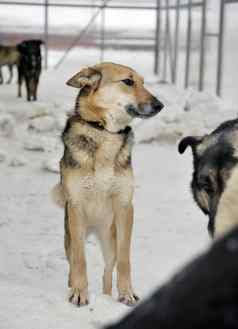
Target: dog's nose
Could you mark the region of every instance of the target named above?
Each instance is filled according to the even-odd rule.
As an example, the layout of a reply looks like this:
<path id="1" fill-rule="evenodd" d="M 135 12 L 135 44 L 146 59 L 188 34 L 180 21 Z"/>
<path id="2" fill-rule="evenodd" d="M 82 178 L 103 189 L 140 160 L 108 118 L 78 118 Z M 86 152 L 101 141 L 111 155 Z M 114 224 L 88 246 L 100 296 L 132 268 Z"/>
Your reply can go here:
<path id="1" fill-rule="evenodd" d="M 151 103 L 153 108 L 156 112 L 157 113 L 161 111 L 163 109 L 164 105 L 164 104 L 160 102 L 157 98 L 153 97 L 152 101 Z"/>

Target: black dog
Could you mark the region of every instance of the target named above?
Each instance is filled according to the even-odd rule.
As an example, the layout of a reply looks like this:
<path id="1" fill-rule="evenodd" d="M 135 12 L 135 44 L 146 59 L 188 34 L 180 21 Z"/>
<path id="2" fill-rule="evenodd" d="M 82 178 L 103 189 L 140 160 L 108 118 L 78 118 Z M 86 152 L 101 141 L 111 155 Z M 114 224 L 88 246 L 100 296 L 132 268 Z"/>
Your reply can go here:
<path id="1" fill-rule="evenodd" d="M 28 40 L 21 43 L 17 47 L 20 53 L 20 59 L 18 69 L 18 97 L 22 97 L 21 91 L 21 87 L 23 80 L 25 81 L 27 94 L 27 100 L 30 101 L 33 97 L 33 100 L 37 100 L 37 92 L 39 80 L 41 72 L 41 63 L 42 59 L 41 54 L 41 49 L 40 47 L 43 42 L 40 40 Z"/>
<path id="2" fill-rule="evenodd" d="M 215 243 L 208 252 L 193 261 L 181 271 L 169 282 L 156 291 L 151 297 L 141 304 L 121 321 L 117 324 L 107 327 L 107 329 L 212 329 L 238 329 L 238 228 L 231 232 L 231 233 Z"/>

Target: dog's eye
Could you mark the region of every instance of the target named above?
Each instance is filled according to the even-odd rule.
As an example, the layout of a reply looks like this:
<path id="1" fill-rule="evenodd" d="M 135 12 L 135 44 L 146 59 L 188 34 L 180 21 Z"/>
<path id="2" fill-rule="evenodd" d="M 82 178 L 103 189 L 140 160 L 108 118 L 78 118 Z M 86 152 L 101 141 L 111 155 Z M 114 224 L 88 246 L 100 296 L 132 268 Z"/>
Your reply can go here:
<path id="1" fill-rule="evenodd" d="M 128 86 L 133 86 L 134 85 L 134 81 L 131 79 L 125 79 L 121 81 Z"/>

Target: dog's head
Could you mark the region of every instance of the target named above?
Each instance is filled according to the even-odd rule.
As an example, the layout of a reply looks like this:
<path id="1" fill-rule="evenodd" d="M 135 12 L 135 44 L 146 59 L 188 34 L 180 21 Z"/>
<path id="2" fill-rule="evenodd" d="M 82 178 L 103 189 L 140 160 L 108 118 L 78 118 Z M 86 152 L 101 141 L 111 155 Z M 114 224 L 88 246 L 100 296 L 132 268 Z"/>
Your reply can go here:
<path id="1" fill-rule="evenodd" d="M 184 153 L 184 152 L 188 146 L 192 149 L 194 169 L 191 187 L 194 198 L 199 207 L 205 214 L 209 216 L 208 230 L 211 236 L 214 236 L 215 230 L 215 218 L 220 198 L 226 186 L 226 183 L 231 175 L 231 171 L 238 162 L 238 159 L 236 155 L 236 147 L 233 142 L 235 134 L 235 129 L 222 129 L 221 125 L 217 130 L 210 134 L 202 137 L 189 136 L 182 139 L 179 144 L 178 149 L 180 153 Z"/>
<path id="2" fill-rule="evenodd" d="M 67 85 L 80 89 L 76 104 L 76 111 L 86 120 L 100 122 L 109 132 L 117 132 L 128 125 L 134 117 L 145 118 L 149 118 L 155 115 L 162 110 L 163 104 L 150 93 L 144 86 L 143 78 L 138 75 L 135 71 L 125 66 L 111 63 L 104 63 L 91 67 L 85 68 L 71 78 L 67 83 Z"/>

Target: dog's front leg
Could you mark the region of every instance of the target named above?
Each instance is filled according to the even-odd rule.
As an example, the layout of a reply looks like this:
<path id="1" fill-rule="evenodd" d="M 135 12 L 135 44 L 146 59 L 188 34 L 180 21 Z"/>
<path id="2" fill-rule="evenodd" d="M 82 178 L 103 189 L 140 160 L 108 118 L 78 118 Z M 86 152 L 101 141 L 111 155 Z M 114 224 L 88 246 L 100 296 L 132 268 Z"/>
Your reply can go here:
<path id="1" fill-rule="evenodd" d="M 103 294 L 111 295 L 112 293 L 112 285 L 113 271 L 116 261 L 116 230 L 115 223 L 114 223 L 110 226 L 112 227 L 103 228 L 99 234 L 101 245 L 105 263 L 105 266 L 103 278 Z"/>
<path id="2" fill-rule="evenodd" d="M 86 264 L 85 253 L 85 245 L 86 229 L 83 217 L 78 207 L 74 206 L 69 203 L 68 206 L 68 221 L 70 237 L 69 256 L 70 269 L 69 278 L 69 283 L 71 288 L 71 292 L 69 300 L 74 304 L 79 306 L 88 304 L 88 285 Z"/>
<path id="3" fill-rule="evenodd" d="M 139 299 L 137 295 L 133 291 L 131 281 L 130 251 L 131 239 L 132 230 L 133 224 L 133 208 L 132 203 L 126 206 L 121 204 L 119 200 L 115 200 L 114 205 L 116 224 L 117 246 L 117 285 L 119 296 L 119 301 L 127 305 L 132 305 L 136 303 Z"/>

